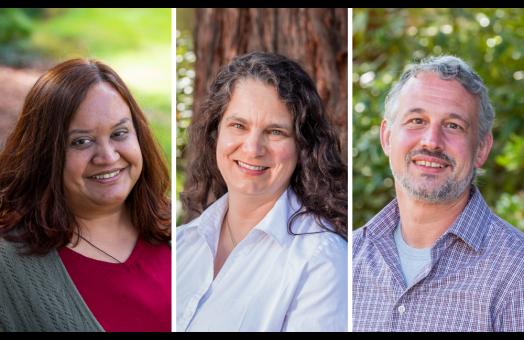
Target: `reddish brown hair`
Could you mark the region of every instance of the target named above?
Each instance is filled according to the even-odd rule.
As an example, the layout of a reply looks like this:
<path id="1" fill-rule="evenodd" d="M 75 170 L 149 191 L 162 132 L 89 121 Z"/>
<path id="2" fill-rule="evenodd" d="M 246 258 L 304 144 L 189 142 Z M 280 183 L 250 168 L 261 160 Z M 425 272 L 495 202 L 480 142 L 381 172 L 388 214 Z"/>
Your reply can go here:
<path id="1" fill-rule="evenodd" d="M 63 172 L 65 157 L 67 130 L 73 116 L 89 90 L 93 85 L 103 82 L 110 84 L 122 97 L 129 106 L 143 157 L 143 170 L 137 182 L 126 200 L 126 204 L 130 213 L 132 222 L 142 238 L 150 242 L 171 240 L 171 203 L 167 193 L 170 187 L 169 174 L 165 160 L 148 126 L 146 118 L 121 78 L 108 66 L 96 60 L 74 59 L 55 66 L 39 78 L 26 97 L 20 117 L 14 130 L 7 139 L 4 150 L 0 154 L 0 236 L 10 241 L 22 243 L 27 254 L 44 254 L 53 249 L 64 246 L 71 241 L 74 231 L 78 229 L 78 225 L 64 197 Z"/>

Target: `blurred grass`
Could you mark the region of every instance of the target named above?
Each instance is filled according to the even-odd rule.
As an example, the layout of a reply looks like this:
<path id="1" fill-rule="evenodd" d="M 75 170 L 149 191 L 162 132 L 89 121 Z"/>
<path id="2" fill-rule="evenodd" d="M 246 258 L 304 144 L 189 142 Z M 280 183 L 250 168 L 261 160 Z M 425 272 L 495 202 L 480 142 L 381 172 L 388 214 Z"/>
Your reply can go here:
<path id="1" fill-rule="evenodd" d="M 128 9 L 92 8 L 86 9 L 77 8 L 73 9 L 47 9 L 47 18 L 33 22 L 33 33 L 30 40 L 32 45 L 40 51 L 45 57 L 58 62 L 76 57 L 84 57 L 98 59 L 111 66 L 123 79 L 129 87 L 140 106 L 147 116 L 154 134 L 163 149 L 171 171 L 171 17 L 171 9 Z"/>

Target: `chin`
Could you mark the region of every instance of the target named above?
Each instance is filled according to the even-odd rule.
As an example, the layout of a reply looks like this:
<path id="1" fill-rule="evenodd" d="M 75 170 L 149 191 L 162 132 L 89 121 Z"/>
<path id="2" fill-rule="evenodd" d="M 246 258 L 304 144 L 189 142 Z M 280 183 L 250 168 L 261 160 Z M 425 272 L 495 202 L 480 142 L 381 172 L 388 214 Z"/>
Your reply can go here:
<path id="1" fill-rule="evenodd" d="M 100 205 L 113 206 L 117 206 L 125 203 L 126 199 L 127 199 L 128 195 L 121 194 L 121 195 L 108 196 L 102 197 L 93 198 L 93 201 Z"/>
<path id="2" fill-rule="evenodd" d="M 234 192 L 240 193 L 246 195 L 255 195 L 259 194 L 263 192 L 264 191 L 259 188 L 258 188 L 251 186 L 244 186 L 240 187 L 233 187 L 231 191 L 236 191 Z"/>

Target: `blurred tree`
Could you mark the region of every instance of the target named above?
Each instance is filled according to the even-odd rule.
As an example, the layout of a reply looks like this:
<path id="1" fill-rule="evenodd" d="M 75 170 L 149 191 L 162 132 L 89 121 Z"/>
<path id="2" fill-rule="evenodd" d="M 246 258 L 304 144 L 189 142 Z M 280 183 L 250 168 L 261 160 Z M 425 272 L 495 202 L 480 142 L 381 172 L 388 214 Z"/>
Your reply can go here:
<path id="1" fill-rule="evenodd" d="M 207 89 L 214 78 L 220 66 L 226 64 L 235 56 L 257 50 L 275 52 L 285 55 L 299 62 L 312 77 L 324 102 L 327 113 L 338 128 L 344 159 L 347 159 L 347 15 L 347 9 L 255 9 L 208 9 L 196 9 L 194 41 L 196 59 L 195 68 L 195 81 L 193 99 L 193 117 L 199 114 L 199 108 L 207 93 Z M 191 157 L 191 148 L 187 154 Z M 188 220 L 191 216 L 183 219 Z"/>
<path id="2" fill-rule="evenodd" d="M 190 32 L 185 29 L 180 29 L 177 27 L 176 35 L 176 55 L 177 60 L 176 77 L 177 80 L 176 91 L 176 157 L 177 161 L 176 166 L 176 198 L 177 202 L 176 207 L 177 224 L 181 224 L 182 206 L 179 200 L 179 193 L 183 190 L 183 186 L 185 182 L 185 176 L 187 147 L 188 137 L 186 131 L 191 121 L 193 104 L 193 90 L 195 73 L 194 71 L 195 55 L 193 51 L 193 43 Z M 179 22 L 177 17 L 177 26 Z"/>
<path id="3" fill-rule="evenodd" d="M 17 67 L 21 67 L 31 63 L 38 57 L 38 53 L 31 45 L 29 39 L 33 31 L 33 24 L 34 20 L 43 17 L 46 13 L 45 9 L 39 8 L 0 8 L 0 63 Z"/>
<path id="4" fill-rule="evenodd" d="M 524 111 L 520 109 L 524 101 L 522 90 L 524 79 L 524 10 L 520 9 L 354 9 L 353 14 L 353 147 L 353 227 L 358 228 L 364 224 L 394 197 L 393 181 L 387 159 L 381 149 L 379 139 L 379 126 L 383 115 L 385 95 L 409 63 L 431 55 L 450 54 L 460 56 L 474 68 L 486 83 L 497 115 L 493 130 L 495 142 L 489 159 L 484 167 L 484 173 L 476 181 L 488 203 L 499 215 L 514 225 L 524 230 L 524 182 L 517 174 L 524 169 Z"/>
<path id="5" fill-rule="evenodd" d="M 195 38 L 196 70 L 194 101 L 194 113 L 198 114 L 200 106 L 206 95 L 208 87 L 214 78 L 220 66 L 227 64 L 234 56 L 257 50 L 280 53 L 299 62 L 317 83 L 318 90 L 324 102 L 327 112 L 340 130 L 340 140 L 345 149 L 343 153 L 346 159 L 347 151 L 347 9 L 234 9 L 208 9 L 196 10 L 196 25 Z"/>

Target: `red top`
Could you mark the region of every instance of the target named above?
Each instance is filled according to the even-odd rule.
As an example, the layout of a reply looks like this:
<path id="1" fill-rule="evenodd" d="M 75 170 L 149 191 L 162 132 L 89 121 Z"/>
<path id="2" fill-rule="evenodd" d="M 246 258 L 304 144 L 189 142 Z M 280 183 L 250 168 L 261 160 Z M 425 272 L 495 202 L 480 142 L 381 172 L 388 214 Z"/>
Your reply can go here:
<path id="1" fill-rule="evenodd" d="M 95 317 L 104 329 L 109 332 L 116 332 L 120 331 L 131 332 L 171 331 L 171 249 L 168 244 L 152 245 L 139 239 L 127 261 L 121 264 L 110 263 L 89 258 L 82 255 L 66 247 L 58 251 L 64 265 L 82 297 Z"/>

